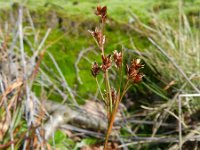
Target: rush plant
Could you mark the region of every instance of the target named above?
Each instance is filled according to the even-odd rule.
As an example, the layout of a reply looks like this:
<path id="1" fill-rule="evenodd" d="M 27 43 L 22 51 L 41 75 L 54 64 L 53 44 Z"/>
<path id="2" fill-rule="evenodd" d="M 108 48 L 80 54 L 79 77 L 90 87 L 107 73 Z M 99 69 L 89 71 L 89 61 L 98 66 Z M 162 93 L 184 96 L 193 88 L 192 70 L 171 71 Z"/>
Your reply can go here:
<path id="1" fill-rule="evenodd" d="M 105 47 L 104 47 L 106 39 L 105 35 L 104 34 L 104 29 L 106 21 L 107 15 L 107 8 L 106 6 L 102 7 L 101 6 L 97 6 L 95 14 L 100 17 L 100 23 L 98 27 L 96 27 L 94 31 L 89 30 L 90 34 L 91 34 L 100 50 L 101 60 L 100 65 L 96 62 L 93 63 L 91 71 L 92 74 L 96 80 L 102 98 L 105 104 L 106 110 L 107 112 L 108 126 L 106 134 L 104 146 L 104 150 L 108 149 L 107 147 L 110 134 L 111 133 L 116 114 L 120 103 L 122 100 L 125 94 L 132 85 L 135 84 L 139 83 L 142 79 L 144 75 L 140 73 L 140 69 L 144 67 L 143 66 L 140 59 L 134 59 L 132 60 L 130 65 L 126 64 L 125 66 L 123 63 L 123 53 L 116 50 L 113 51 L 113 54 L 106 54 Z M 120 76 L 120 80 L 118 81 L 120 86 L 116 88 L 111 85 L 111 82 L 109 76 L 109 69 L 114 66 L 118 69 L 116 70 L 120 73 L 116 74 Z M 102 93 L 96 76 L 102 73 L 104 78 L 105 88 L 105 94 Z M 125 70 L 126 68 L 126 78 L 123 78 L 123 70 Z M 125 81 L 122 80 L 125 79 Z M 125 69 L 123 68 L 126 67 Z"/>

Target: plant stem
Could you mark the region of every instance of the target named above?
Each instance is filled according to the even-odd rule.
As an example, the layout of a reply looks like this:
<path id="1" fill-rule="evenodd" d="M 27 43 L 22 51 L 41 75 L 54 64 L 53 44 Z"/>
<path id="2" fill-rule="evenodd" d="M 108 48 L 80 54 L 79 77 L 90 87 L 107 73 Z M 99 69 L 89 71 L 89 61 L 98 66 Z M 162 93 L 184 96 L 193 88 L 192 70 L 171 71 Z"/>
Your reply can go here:
<path id="1" fill-rule="evenodd" d="M 123 97 L 126 92 L 126 91 L 131 87 L 127 85 L 129 85 L 129 81 L 128 79 L 124 87 L 121 97 L 120 96 L 120 89 L 118 90 L 118 94 L 116 103 L 115 103 L 113 112 L 112 113 L 108 124 L 108 128 L 106 133 L 106 137 L 104 145 L 104 150 L 108 149 L 107 148 L 109 138 L 110 134 L 111 133 L 115 118 L 118 108 L 119 104 L 121 101 Z"/>
<path id="2" fill-rule="evenodd" d="M 108 149 L 107 148 L 109 138 L 110 134 L 111 133 L 115 118 L 118 108 L 121 97 L 120 99 L 120 89 L 118 92 L 117 101 L 116 101 L 114 109 L 111 115 L 111 117 L 108 124 L 108 129 L 107 129 L 105 141 L 104 146 L 104 150 Z"/>
<path id="3" fill-rule="evenodd" d="M 105 79 L 107 90 L 106 90 L 108 93 L 107 99 L 109 103 L 110 111 L 111 114 L 112 112 L 112 106 L 113 108 L 112 104 L 112 100 L 111 91 L 109 79 L 108 72 L 108 70 L 106 70 L 105 73 Z"/>
<path id="4" fill-rule="evenodd" d="M 122 99 L 125 94 L 130 87 L 129 85 L 128 87 L 129 81 L 128 79 L 125 85 L 121 96 L 119 101 L 121 102 Z"/>
<path id="5" fill-rule="evenodd" d="M 98 82 L 97 77 L 95 78 L 98 88 L 98 89 L 102 98 L 104 102 L 106 102 L 102 93 L 100 86 Z"/>

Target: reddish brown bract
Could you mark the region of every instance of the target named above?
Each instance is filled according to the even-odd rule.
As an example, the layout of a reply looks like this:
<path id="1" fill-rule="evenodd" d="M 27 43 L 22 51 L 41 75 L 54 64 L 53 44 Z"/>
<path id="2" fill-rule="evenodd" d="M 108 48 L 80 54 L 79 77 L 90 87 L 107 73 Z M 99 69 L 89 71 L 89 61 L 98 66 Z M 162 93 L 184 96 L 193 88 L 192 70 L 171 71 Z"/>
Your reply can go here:
<path id="1" fill-rule="evenodd" d="M 145 76 L 141 73 L 140 73 L 136 75 L 134 79 L 134 83 L 138 83 L 142 81 L 142 78 Z"/>
<path id="2" fill-rule="evenodd" d="M 89 29 L 89 31 L 93 37 L 94 37 L 99 46 L 102 48 L 105 42 L 105 37 L 102 33 L 98 28 L 95 28 L 95 31 L 90 31 Z"/>
<path id="3" fill-rule="evenodd" d="M 136 59 L 135 61 L 134 59 L 131 63 L 131 67 L 132 66 L 137 70 L 141 68 L 143 68 L 144 65 L 140 64 L 141 60 L 142 59 Z"/>
<path id="4" fill-rule="evenodd" d="M 96 77 L 100 71 L 100 68 L 96 62 L 94 62 L 94 64 L 92 66 L 91 72 L 94 77 Z"/>
<path id="5" fill-rule="evenodd" d="M 101 68 L 104 72 L 108 69 L 109 69 L 112 64 L 111 57 L 111 55 L 105 56 L 102 55 L 102 59 L 103 65 L 102 63 Z"/>
<path id="6" fill-rule="evenodd" d="M 114 57 L 114 61 L 117 67 L 120 68 L 122 65 L 122 53 L 121 52 L 117 52 L 117 50 L 115 50 L 114 52 L 113 59 Z"/>
<path id="7" fill-rule="evenodd" d="M 144 75 L 141 73 L 139 73 L 139 69 L 143 67 L 145 65 L 140 64 L 140 59 L 135 59 L 137 60 L 133 60 L 131 63 L 131 64 L 130 68 L 127 64 L 127 69 L 128 79 L 134 82 L 135 83 L 137 83 L 141 81 Z"/>
<path id="8" fill-rule="evenodd" d="M 97 6 L 95 14 L 96 14 L 96 15 L 101 17 L 102 22 L 105 22 L 106 21 L 107 7 L 106 6 L 100 7 L 102 6 Z"/>

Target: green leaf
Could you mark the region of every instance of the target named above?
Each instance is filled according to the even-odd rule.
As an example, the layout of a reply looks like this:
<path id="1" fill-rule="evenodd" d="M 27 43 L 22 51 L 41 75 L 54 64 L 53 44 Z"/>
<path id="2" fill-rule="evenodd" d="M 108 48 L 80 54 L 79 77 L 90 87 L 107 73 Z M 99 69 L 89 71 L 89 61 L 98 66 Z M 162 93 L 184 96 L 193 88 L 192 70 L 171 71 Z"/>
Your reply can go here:
<path id="1" fill-rule="evenodd" d="M 77 143 L 74 149 L 75 150 L 76 150 L 84 146 L 89 145 L 93 145 L 98 141 L 96 139 L 92 138 L 85 138 L 87 139 L 83 139 L 81 142 Z"/>
<path id="2" fill-rule="evenodd" d="M 56 144 L 57 145 L 62 144 L 62 142 L 66 139 L 66 135 L 62 132 L 63 131 L 57 130 L 54 135 L 54 141 Z M 49 141 L 52 146 L 53 144 L 53 140 L 52 137 Z"/>

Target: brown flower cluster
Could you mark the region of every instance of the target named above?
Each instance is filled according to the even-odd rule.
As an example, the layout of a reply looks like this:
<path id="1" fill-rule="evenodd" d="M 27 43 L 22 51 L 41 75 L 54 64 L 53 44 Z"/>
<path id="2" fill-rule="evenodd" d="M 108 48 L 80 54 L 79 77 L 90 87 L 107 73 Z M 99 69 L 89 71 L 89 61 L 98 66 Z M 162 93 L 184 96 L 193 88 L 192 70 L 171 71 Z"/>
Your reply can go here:
<path id="1" fill-rule="evenodd" d="M 100 68 L 96 62 L 94 62 L 94 64 L 92 66 L 91 72 L 94 77 L 96 77 L 100 71 Z"/>
<path id="2" fill-rule="evenodd" d="M 92 67 L 91 71 L 93 76 L 96 77 L 99 73 L 101 69 L 103 72 L 104 72 L 109 69 L 112 65 L 112 58 L 111 60 L 112 55 L 110 55 L 106 56 L 102 55 L 102 64 L 103 65 L 99 66 L 98 65 L 95 61 L 94 64 L 93 63 Z M 116 66 L 118 67 L 116 68 L 120 68 L 122 65 L 122 54 L 121 52 L 117 52 L 117 50 L 116 50 L 112 53 L 114 53 L 113 56 L 114 61 Z"/>
<path id="3" fill-rule="evenodd" d="M 120 68 L 122 65 L 122 52 L 117 52 L 117 50 L 114 51 L 113 59 L 114 57 L 114 61 L 117 67 Z"/>
<path id="4" fill-rule="evenodd" d="M 100 29 L 96 28 L 95 29 L 94 31 L 89 31 L 90 33 L 94 38 L 98 45 L 101 50 L 102 54 L 101 52 L 102 63 L 100 66 L 95 62 L 92 66 L 92 67 L 91 71 L 93 76 L 95 77 L 100 73 L 98 72 L 102 71 L 105 73 L 112 65 L 112 61 L 111 57 L 113 57 L 113 59 L 114 62 L 117 68 L 121 68 L 122 70 L 123 57 L 122 52 L 118 52 L 116 49 L 113 53 L 113 56 L 111 55 L 107 55 L 107 57 L 104 52 L 105 36 L 103 33 L 103 29 L 101 28 Z M 131 64 L 130 68 L 127 64 L 127 72 L 128 80 L 130 80 L 134 82 L 135 83 L 137 83 L 141 81 L 144 75 L 141 73 L 139 73 L 140 68 L 144 67 L 142 66 L 144 65 L 140 64 L 140 59 L 136 59 L 131 62 Z M 107 12 L 107 8 L 106 6 L 100 7 L 102 6 L 97 6 L 95 14 L 101 17 L 102 21 L 101 23 L 104 24 L 106 19 Z M 102 27 L 104 26 L 100 26 Z"/>
<path id="5" fill-rule="evenodd" d="M 95 28 L 95 31 L 92 31 L 88 30 L 90 33 L 94 38 L 100 48 L 104 48 L 103 47 L 105 43 L 105 35 L 103 35 L 103 33 L 97 28 Z"/>
<path id="6" fill-rule="evenodd" d="M 133 60 L 131 63 L 131 64 L 130 68 L 127 64 L 127 69 L 128 79 L 134 82 L 135 83 L 137 83 L 141 81 L 144 76 L 145 75 L 139 72 L 140 68 L 144 67 L 142 66 L 145 66 L 140 63 L 142 61 L 139 59 L 135 59 L 137 60 Z"/>
<path id="7" fill-rule="evenodd" d="M 107 11 L 107 7 L 106 6 L 100 7 L 102 6 L 97 6 L 95 14 L 98 16 L 102 17 L 101 18 L 102 23 L 105 23 L 106 19 Z"/>
<path id="8" fill-rule="evenodd" d="M 101 68 L 104 72 L 111 67 L 112 64 L 111 55 L 105 56 L 102 55 L 102 61 L 103 65 L 102 63 Z"/>

